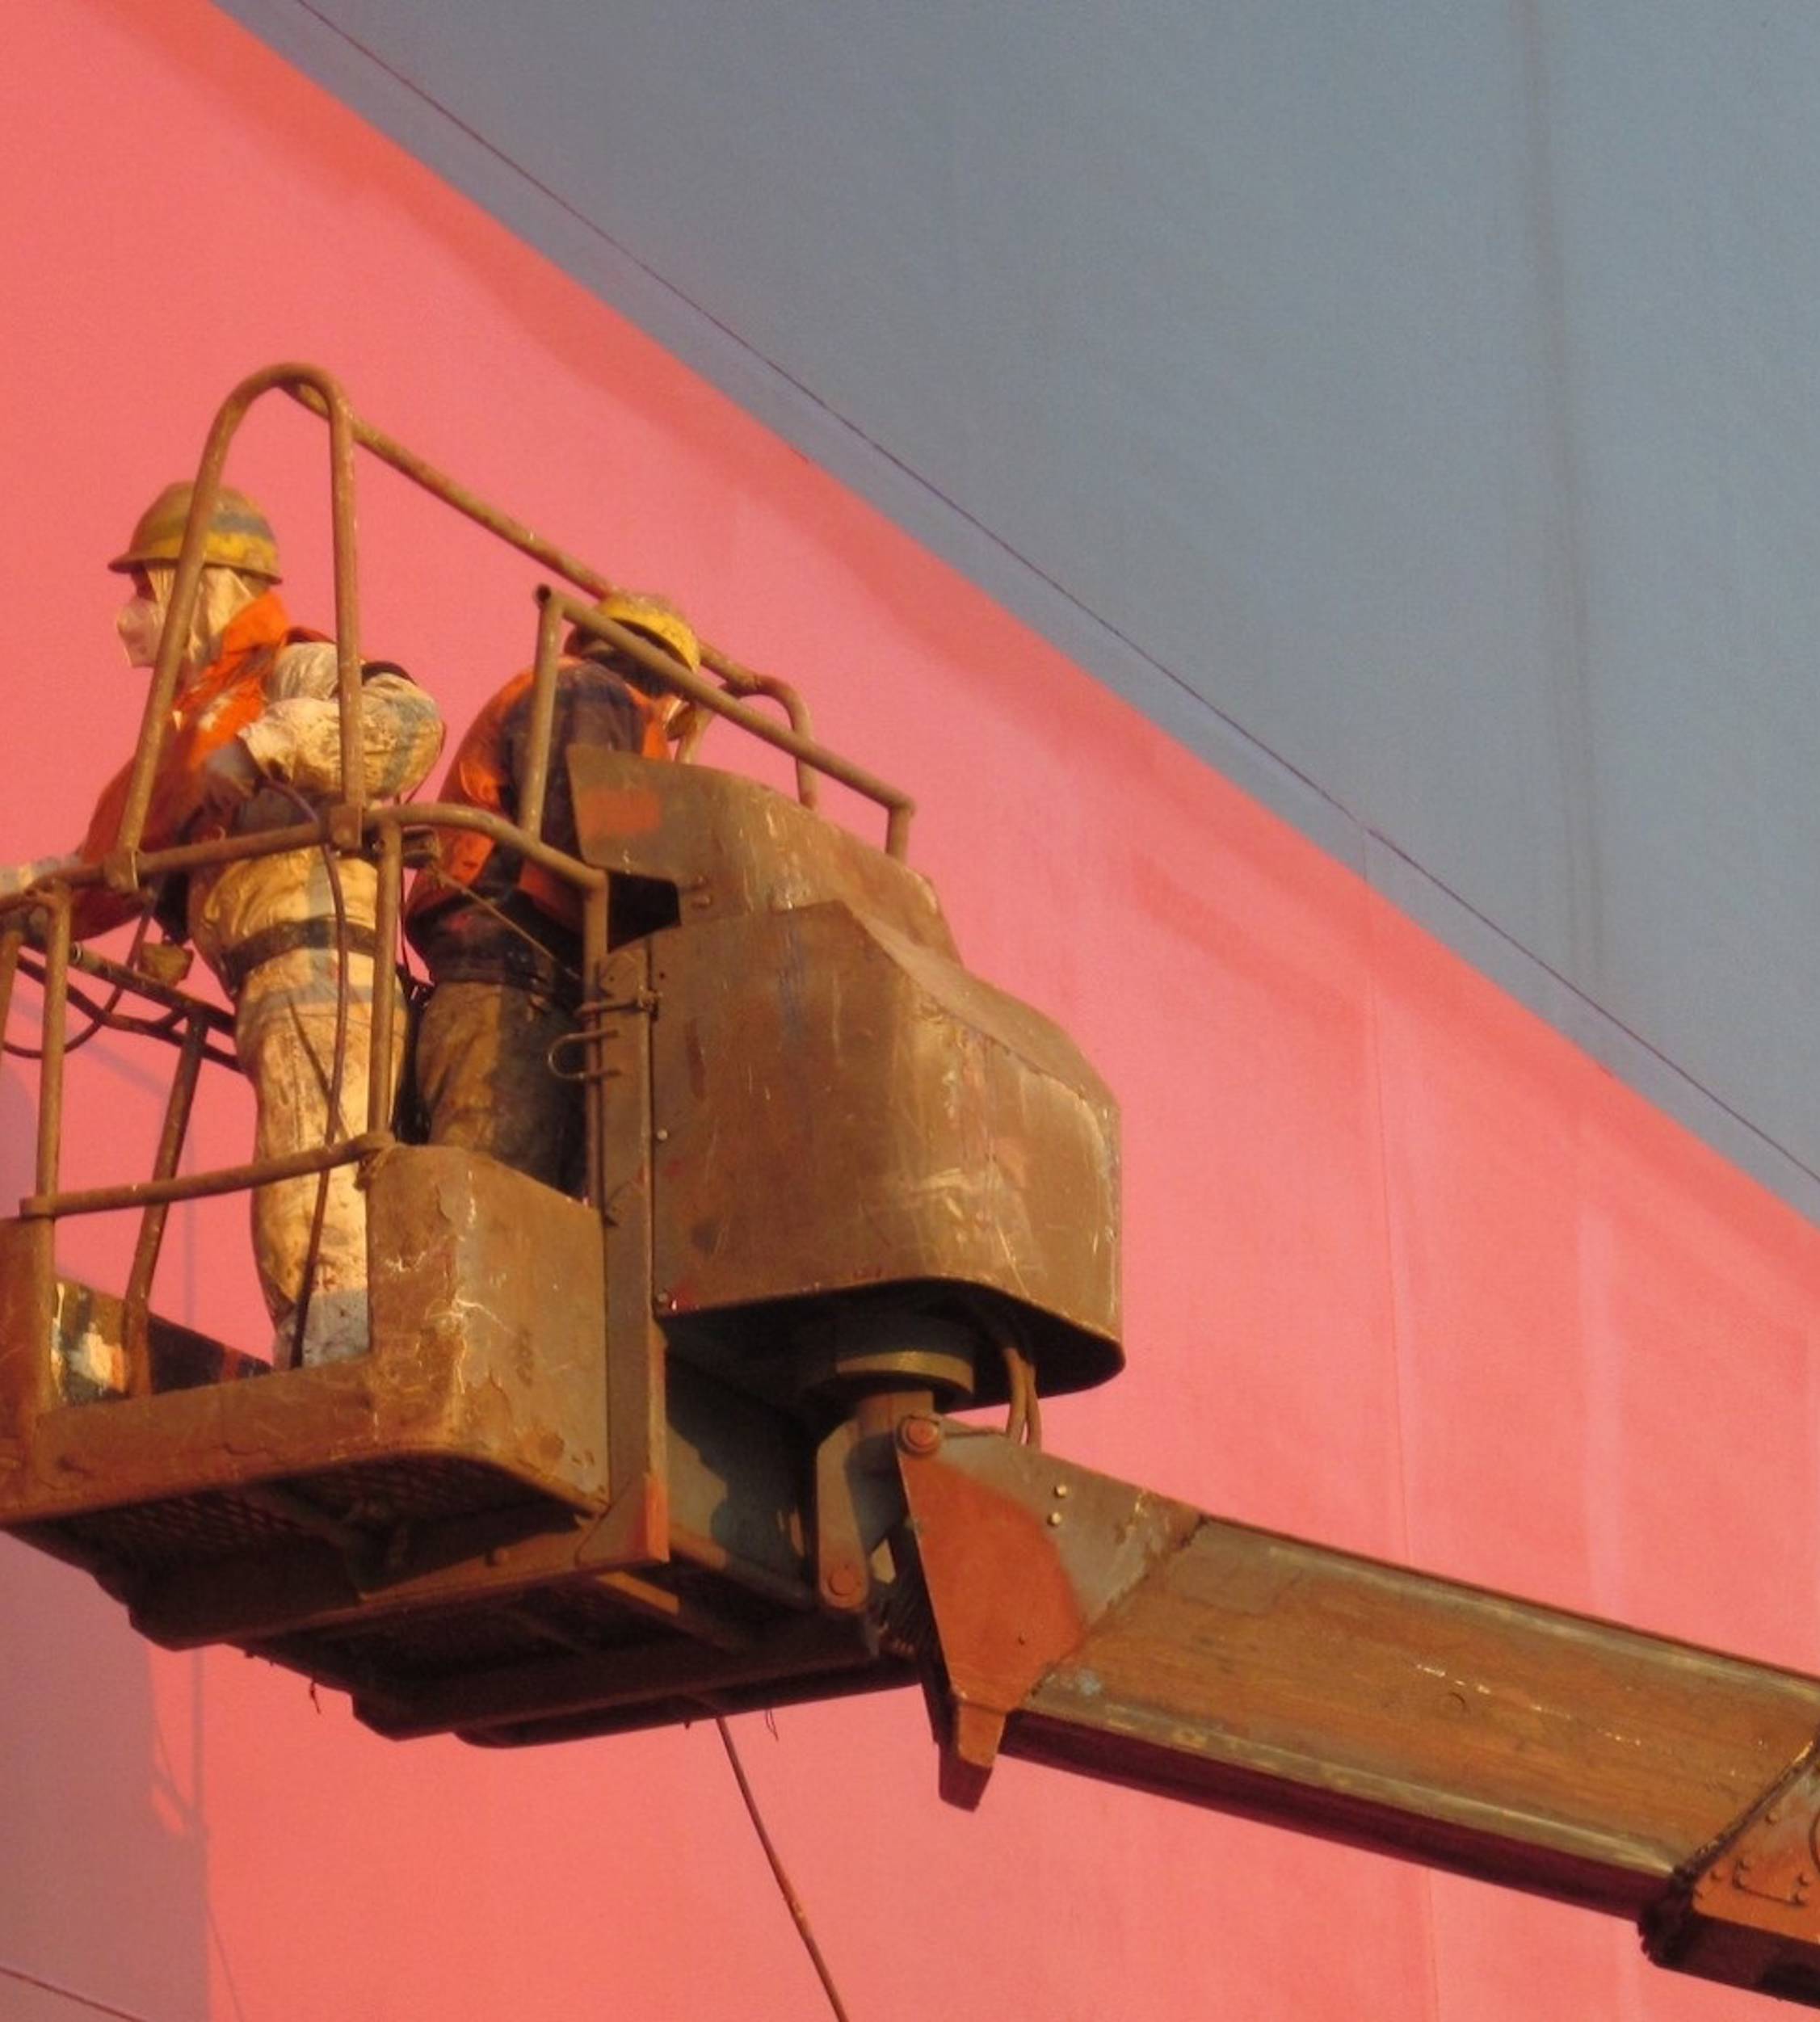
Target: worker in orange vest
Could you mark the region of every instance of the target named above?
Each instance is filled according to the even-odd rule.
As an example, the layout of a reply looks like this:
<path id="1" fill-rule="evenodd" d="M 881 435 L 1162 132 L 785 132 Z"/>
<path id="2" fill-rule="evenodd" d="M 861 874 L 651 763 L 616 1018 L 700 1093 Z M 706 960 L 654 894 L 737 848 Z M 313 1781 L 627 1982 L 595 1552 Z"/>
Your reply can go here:
<path id="1" fill-rule="evenodd" d="M 313 847 L 199 868 L 160 897 L 158 917 L 196 948 L 235 1004 L 237 1054 L 257 1096 L 255 1157 L 264 1158 L 314 1147 L 364 1129 L 375 977 L 396 989 L 391 952 L 375 949 L 376 873 L 372 863 Z M 264 512 L 243 494 L 222 488 L 208 527 L 199 593 L 153 782 L 141 846 L 148 850 L 298 824 L 341 792 L 340 715 L 336 649 L 320 634 L 293 626 L 275 591 L 280 577 L 276 540 Z M 312 1240 L 320 1180 L 313 1174 L 256 1188 L 252 1213 L 255 1262 L 275 1330 L 274 1361 L 316 1363 L 362 1353 L 368 1347 L 364 1200 L 351 1165 L 330 1172 L 320 1227 Z M 405 796 L 427 774 L 442 744 L 435 703 L 400 670 L 375 662 L 361 690 L 366 796 L 370 802 Z M 192 490 L 179 482 L 158 494 L 111 566 L 132 582 L 116 624 L 128 664 L 151 667 L 166 625 Z M 104 788 L 79 851 L 0 872 L 0 896 L 72 865 L 99 864 L 113 847 L 128 793 L 130 763 Z M 73 931 L 86 938 L 120 925 L 145 908 L 141 897 L 88 885 L 74 893 Z M 345 957 L 346 1025 L 338 1117 L 327 1113 Z"/>
<path id="2" fill-rule="evenodd" d="M 582 994 L 580 901 L 574 888 L 473 830 L 441 831 L 436 861 L 418 874 L 406 906 L 406 934 L 425 958 L 433 988 L 417 1032 L 416 1074 L 431 1142 L 485 1153 L 547 1184 L 578 1192 L 584 1129 L 577 1083 L 560 1073 L 561 1045 L 576 1029 L 575 1009 Z M 572 855 L 578 848 L 565 751 L 578 743 L 665 760 L 684 708 L 628 655 L 578 630 L 566 639 L 559 668 L 541 840 Z M 533 675 L 520 673 L 485 704 L 459 745 L 438 798 L 516 820 L 527 763 Z M 664 599 L 620 591 L 602 601 L 601 614 L 649 641 L 691 672 L 700 667 L 700 643 L 687 622 Z"/>

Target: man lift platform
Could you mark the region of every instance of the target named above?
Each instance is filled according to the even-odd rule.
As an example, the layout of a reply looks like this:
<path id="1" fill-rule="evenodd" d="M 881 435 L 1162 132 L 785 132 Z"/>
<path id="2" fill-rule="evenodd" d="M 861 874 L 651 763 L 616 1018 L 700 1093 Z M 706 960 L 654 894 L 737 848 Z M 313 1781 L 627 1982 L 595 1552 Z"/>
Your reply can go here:
<path id="1" fill-rule="evenodd" d="M 1658 1962 L 1820 2007 L 1820 1681 L 1246 1528 L 1091 1473 L 1040 1451 L 1039 1397 L 1102 1381 L 1120 1368 L 1116 1112 L 1107 1090 L 1059 1029 L 962 968 L 931 887 L 904 862 L 911 802 L 818 742 L 795 692 L 704 646 L 705 679 L 599 612 L 609 581 L 485 504 L 359 418 L 326 373 L 282 364 L 247 379 L 219 410 L 199 468 L 166 633 L 185 632 L 229 442 L 253 401 L 276 391 L 328 422 L 344 750 L 361 748 L 354 469 L 364 448 L 516 547 L 569 586 L 540 591 L 532 759 L 517 825 L 468 806 L 365 805 L 358 786 L 316 822 L 254 836 L 142 849 L 145 794 L 176 680 L 176 645 L 161 652 L 127 809 L 112 852 L 0 902 L 0 1014 L 23 974 L 44 994 L 35 1190 L 0 1226 L 0 1528 L 90 1572 L 163 1646 L 230 1644 L 348 1692 L 362 1721 L 397 1738 L 446 1732 L 494 1747 L 560 1740 L 921 1681 L 941 1752 L 943 1794 L 973 1806 L 1001 1751 L 1380 1850 L 1637 1919 Z M 476 1153 L 401 1141 L 394 1129 L 389 995 L 376 994 L 362 1127 L 286 1160 L 179 1175 L 189 1107 L 204 1065 L 231 1059 L 231 1020 L 145 956 L 125 965 L 72 944 L 72 893 L 97 881 L 123 895 L 233 853 L 315 848 L 377 864 L 379 948 L 395 947 L 405 866 L 431 830 L 478 827 L 580 894 L 586 988 L 570 1068 L 584 1083 L 586 1196 L 573 1200 Z M 368 1189 L 371 1349 L 353 1358 L 278 1370 L 151 1310 L 158 1251 L 170 1204 L 351 1162 Z M 672 693 L 789 755 L 799 798 L 711 768 L 550 743 L 559 644 L 570 629 L 609 641 Z M 59 1186 L 62 1102 L 71 1010 L 173 1049 L 171 1093 L 151 1176 L 74 1192 Z M 65 1218 L 117 1210 L 141 1217 L 132 1268 L 119 1295 L 64 1276 L 55 1250 Z M 821 779 L 836 779 L 885 811 L 882 849 L 825 821 L 813 805 Z M 549 767 L 569 767 L 579 855 L 541 840 Z M 1002 1433 L 952 1415 L 1002 1405 Z"/>

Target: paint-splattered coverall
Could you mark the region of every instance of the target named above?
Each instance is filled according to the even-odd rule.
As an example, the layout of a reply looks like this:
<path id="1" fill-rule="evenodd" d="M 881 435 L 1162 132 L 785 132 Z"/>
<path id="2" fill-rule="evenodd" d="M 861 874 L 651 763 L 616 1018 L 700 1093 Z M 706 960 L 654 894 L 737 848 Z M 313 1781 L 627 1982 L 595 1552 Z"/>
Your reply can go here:
<path id="1" fill-rule="evenodd" d="M 338 990 L 336 909 L 324 852 L 313 847 L 211 867 L 190 874 L 185 911 L 189 936 L 235 1003 L 237 1053 L 256 1094 L 256 1157 L 279 1156 L 365 1129 L 375 968 L 376 869 L 357 857 L 336 860 L 350 940 L 346 1040 L 338 1122 L 328 1117 Z M 227 832 L 247 833 L 296 824 L 303 817 L 293 800 L 267 784 L 228 818 L 211 812 L 201 799 L 201 768 L 233 737 L 240 739 L 264 780 L 284 785 L 314 806 L 335 798 L 341 777 L 336 652 L 331 642 L 292 628 L 280 599 L 270 591 L 242 609 L 226 628 L 217 658 L 180 689 L 154 782 L 143 845 L 151 850 Z M 312 1364 L 362 1353 L 368 1345 L 365 1201 L 351 1165 L 331 1171 L 307 1316 L 302 1360 Z M 364 786 L 369 801 L 394 800 L 427 776 L 443 734 L 435 701 L 400 671 L 374 668 L 363 683 Z M 251 1202 L 254 1260 L 275 1330 L 274 1360 L 288 1364 L 319 1183 L 313 1174 L 257 1188 Z M 113 843 L 130 767 L 105 789 L 80 854 L 98 862 Z M 74 927 L 80 935 L 103 931 L 128 916 L 132 903 L 97 888 L 78 893 Z M 396 988 L 389 950 L 380 959 L 388 987 Z"/>
<path id="2" fill-rule="evenodd" d="M 473 832 L 448 830 L 438 836 L 439 863 L 418 874 L 406 905 L 406 933 L 426 959 L 435 988 L 418 1030 L 416 1069 L 432 1142 L 483 1152 L 553 1187 L 578 1192 L 584 1132 L 578 1087 L 552 1072 L 551 1049 L 575 1030 L 574 1011 L 582 994 L 581 909 L 576 889 Z M 666 753 L 661 708 L 605 666 L 574 657 L 560 665 L 542 838 L 553 847 L 574 855 L 578 847 L 565 753 L 575 742 L 662 759 Z M 515 819 L 527 763 L 532 675 L 523 672 L 491 698 L 462 739 L 438 797 Z"/>

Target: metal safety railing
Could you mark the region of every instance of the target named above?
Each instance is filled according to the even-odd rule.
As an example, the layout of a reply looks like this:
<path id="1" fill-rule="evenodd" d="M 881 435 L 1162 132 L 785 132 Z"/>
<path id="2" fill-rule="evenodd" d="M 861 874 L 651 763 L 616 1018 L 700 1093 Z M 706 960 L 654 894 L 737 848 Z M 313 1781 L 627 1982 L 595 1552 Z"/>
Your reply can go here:
<path id="1" fill-rule="evenodd" d="M 561 648 L 565 629 L 595 637 L 637 662 L 649 676 L 692 706 L 726 720 L 795 759 L 799 776 L 825 775 L 886 810 L 886 853 L 901 859 L 906 854 L 909 824 L 915 806 L 910 797 L 812 739 L 792 720 L 789 728 L 780 727 L 706 681 L 637 633 L 578 599 L 545 587 L 537 591 L 540 609 L 530 741 L 532 750 L 519 813 L 524 827 L 536 834 L 541 826 Z M 816 796 L 798 791 L 804 805 L 813 807 Z"/>
<path id="2" fill-rule="evenodd" d="M 149 1301 L 170 1205 L 329 1171 L 372 1156 L 392 1143 L 398 993 L 382 982 L 398 946 L 407 837 L 417 830 L 477 830 L 574 888 L 580 906 L 586 991 L 578 1016 L 584 1053 L 589 1199 L 602 1200 L 603 1146 L 599 1004 L 590 1001 L 607 951 L 607 875 L 542 840 L 564 639 L 574 632 L 610 644 L 696 713 L 696 734 L 708 717 L 723 717 L 793 760 L 799 801 L 814 808 L 819 778 L 833 778 L 886 811 L 886 851 L 903 857 L 914 803 L 906 795 L 817 742 L 804 700 L 788 683 L 745 667 L 703 641 L 700 656 L 719 687 L 570 592 L 540 587 L 527 764 L 516 822 L 471 807 L 445 803 L 368 804 L 364 776 L 363 690 L 355 481 L 355 450 L 364 449 L 463 515 L 597 600 L 615 593 L 610 579 L 484 500 L 355 414 L 336 380 L 315 366 L 286 362 L 248 376 L 222 402 L 205 439 L 116 836 L 99 863 L 63 865 L 44 883 L 0 904 L 0 1036 L 21 972 L 41 983 L 44 1001 L 33 1191 L 19 1203 L 23 1217 L 44 1219 L 132 1209 L 142 1216 L 123 1308 L 128 1394 L 149 1389 Z M 204 546 L 231 442 L 255 401 L 280 392 L 327 422 L 342 793 L 313 820 L 252 834 L 144 848 L 145 826 L 202 580 Z M 321 1146 L 198 1173 L 178 1172 L 204 1062 L 235 1065 L 229 1013 L 132 962 L 122 964 L 80 948 L 74 928 L 78 893 L 94 886 L 146 900 L 163 878 L 300 849 L 370 858 L 376 865 L 376 951 L 366 1117 L 355 1132 L 338 1116 Z M 149 1178 L 69 1191 L 60 1187 L 66 1061 L 72 1004 L 99 1028 L 137 1033 L 173 1045 L 179 1053 Z M 73 973 L 95 978 L 111 993 L 99 1004 L 71 981 Z M 142 1016 L 119 1008 L 129 995 L 160 1008 L 162 1016 Z M 344 1003 L 351 953 L 343 921 L 339 971 Z M 755 699 L 779 706 L 782 725 L 753 709 Z"/>
<path id="3" fill-rule="evenodd" d="M 397 1094 L 393 1066 L 401 992 L 385 985 L 401 915 L 407 834 L 428 828 L 478 830 L 575 889 L 582 912 L 584 973 L 597 976 L 607 950 L 607 876 L 498 816 L 454 803 L 371 805 L 361 813 L 360 834 L 378 867 L 366 1115 L 355 1131 L 338 1115 L 321 1146 L 186 1175 L 178 1171 L 204 1061 L 238 1066 L 218 1040 L 233 1036 L 234 1019 L 219 1006 L 137 969 L 82 950 L 74 940 L 73 916 L 78 893 L 105 881 L 101 866 L 73 867 L 38 888 L 0 903 L 0 1033 L 6 1030 L 16 977 L 23 972 L 41 984 L 43 1004 L 33 1191 L 18 1203 L 21 1218 L 47 1220 L 115 1211 L 138 1211 L 141 1218 L 123 1304 L 122 1330 L 127 1395 L 150 1390 L 149 1306 L 170 1206 L 317 1174 L 372 1157 L 396 1141 L 392 1120 Z M 72 1004 L 98 1029 L 120 1030 L 172 1044 L 179 1052 L 149 1178 L 77 1190 L 61 1188 L 69 1017 Z M 303 849 L 336 850 L 332 809 L 313 823 L 137 853 L 137 864 L 147 887 L 169 876 Z M 598 1005 L 584 1001 L 577 1013 L 585 1060 L 587 1199 L 599 1205 L 604 1125 L 599 1098 Z M 71 973 L 90 975 L 111 986 L 110 1001 L 98 1004 L 72 985 Z M 154 1020 L 120 1011 L 119 1002 L 131 995 L 161 1005 L 166 1015 Z M 345 990 L 351 952 L 344 944 L 338 966 Z"/>
<path id="4" fill-rule="evenodd" d="M 360 711 L 359 603 L 356 548 L 355 449 L 364 448 L 418 486 L 599 600 L 620 586 L 580 559 L 503 512 L 355 414 L 338 381 L 317 367 L 284 362 L 251 375 L 229 393 L 212 422 L 199 467 L 172 592 L 171 611 L 155 663 L 116 851 L 131 855 L 142 835 L 162 734 L 175 695 L 183 646 L 200 585 L 205 539 L 230 444 L 254 402 L 268 393 L 280 391 L 326 420 L 329 427 L 334 591 L 345 807 L 357 812 L 364 799 L 359 768 Z M 782 706 L 790 726 L 789 741 L 761 732 L 796 759 L 799 800 L 816 806 L 818 774 L 843 779 L 891 811 L 891 853 L 902 855 L 914 805 L 909 797 L 865 776 L 816 742 L 806 704 L 788 682 L 750 670 L 703 640 L 700 658 L 733 696 L 766 696 Z M 725 694 L 704 683 L 691 698 L 714 713 L 732 715 Z M 651 671 L 683 692 L 662 656 Z M 747 712 L 737 717 L 750 730 L 758 721 Z"/>

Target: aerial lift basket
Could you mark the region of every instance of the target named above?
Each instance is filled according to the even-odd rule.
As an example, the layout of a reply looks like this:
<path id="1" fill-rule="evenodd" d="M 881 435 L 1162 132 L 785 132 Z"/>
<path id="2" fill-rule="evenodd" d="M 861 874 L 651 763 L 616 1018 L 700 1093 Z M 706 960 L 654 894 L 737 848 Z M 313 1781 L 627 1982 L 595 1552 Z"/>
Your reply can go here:
<path id="1" fill-rule="evenodd" d="M 358 1717 L 387 1736 L 452 1733 L 488 1746 L 546 1742 L 921 1680 L 940 1748 L 944 1794 L 972 1806 L 1004 1754 L 1314 1832 L 1635 1919 L 1658 1962 L 1820 2007 L 1820 1681 L 1221 1520 L 1038 1451 L 1036 1395 L 1096 1383 L 1119 1368 L 1117 1125 L 1105 1087 L 1054 1025 L 963 969 L 930 888 L 904 864 L 908 799 L 818 743 L 795 691 L 705 648 L 704 680 L 594 607 L 612 586 L 361 422 L 326 374 L 280 365 L 230 395 L 206 445 L 120 837 L 108 859 L 0 908 L 0 1029 L 19 973 L 42 982 L 45 1009 L 35 1190 L 0 1227 L 0 1527 L 90 1571 L 166 1646 L 224 1642 L 350 1692 Z M 380 945 L 394 944 L 406 857 L 430 830 L 477 827 L 578 893 L 588 994 L 565 1063 L 586 1092 L 586 1197 L 572 1200 L 477 1154 L 402 1142 L 392 1125 L 390 993 L 376 994 L 365 1128 L 308 1154 L 214 1174 L 179 1174 L 191 1095 L 232 1021 L 143 962 L 127 968 L 70 944 L 70 886 L 98 881 L 124 893 L 230 853 L 319 847 L 377 861 Z M 141 829 L 227 443 L 251 401 L 279 389 L 329 422 L 344 776 L 357 780 L 360 711 L 352 483 L 355 448 L 370 451 L 585 594 L 541 591 L 530 758 L 516 826 L 465 807 L 342 805 L 277 834 L 147 851 Z M 351 1360 L 279 1371 L 153 1310 L 163 1219 L 174 1202 L 354 1161 L 368 1190 L 371 1352 Z M 695 713 L 733 721 L 792 760 L 797 801 L 733 775 L 587 750 L 568 755 L 581 855 L 541 840 L 559 647 L 570 627 L 611 641 Z M 73 1192 L 59 1183 L 66 1019 L 71 1006 L 175 1049 L 171 1095 L 150 1178 Z M 62 1274 L 55 1238 L 67 1216 L 123 1209 L 141 1217 L 132 1270 L 118 1296 Z M 868 847 L 813 811 L 825 777 L 885 809 L 885 848 Z M 952 1415 L 1003 1404 L 1002 1434 Z"/>
<path id="2" fill-rule="evenodd" d="M 114 855 L 76 877 L 145 892 L 165 872 L 258 849 L 364 850 L 378 862 L 382 946 L 395 935 L 406 862 L 430 830 L 478 826 L 575 886 L 586 919 L 587 1001 L 563 1068 L 584 1082 L 590 1127 L 587 1199 L 573 1200 L 477 1154 L 399 1141 L 382 1074 L 364 1130 L 301 1163 L 359 1161 L 369 1202 L 371 1352 L 348 1361 L 282 1371 L 158 1315 L 150 1293 L 164 1215 L 177 1200 L 273 1177 L 271 1164 L 200 1176 L 176 1171 L 191 1097 L 204 1057 L 224 1051 L 223 1015 L 167 982 L 70 947 L 66 886 L 0 913 L 0 983 L 36 973 L 48 998 L 37 1188 L 0 1232 L 0 1526 L 94 1572 L 150 1637 L 174 1647 L 225 1641 L 351 1691 L 359 1717 L 388 1734 L 452 1730 L 491 1743 L 542 1738 L 906 1679 L 871 1602 L 883 1525 L 868 1516 L 858 1420 L 881 1406 L 991 1406 L 1099 1381 L 1118 1368 L 1116 1120 L 1105 1088 L 1055 1026 L 963 969 L 930 886 L 903 862 L 909 800 L 817 743 L 794 691 L 707 651 L 712 681 L 690 673 L 595 608 L 607 584 L 357 420 L 333 381 L 307 368 L 275 368 L 237 389 L 218 417 L 200 469 L 168 637 L 182 636 L 227 443 L 252 398 L 281 389 L 330 420 L 339 649 L 356 670 L 342 699 L 359 744 L 351 444 L 371 449 L 588 593 L 540 591 L 532 768 L 520 828 L 460 807 L 339 806 L 313 827 L 162 851 L 140 849 L 132 797 Z M 611 641 L 704 715 L 729 719 L 789 755 L 803 802 L 831 776 L 885 808 L 886 847 L 876 849 L 775 790 L 732 774 L 581 749 L 569 755 L 582 857 L 540 842 L 556 662 L 574 627 Z M 74 1194 L 58 1187 L 64 1017 L 85 968 L 162 1011 L 147 1027 L 177 1049 L 172 1103 L 152 1177 Z M 67 1215 L 120 1208 L 143 1217 L 132 1278 L 116 1297 L 60 1273 L 55 1234 Z M 139 768 L 149 777 L 176 670 L 173 649 L 156 668 Z M 391 1057 L 376 1007 L 373 1063 Z"/>

